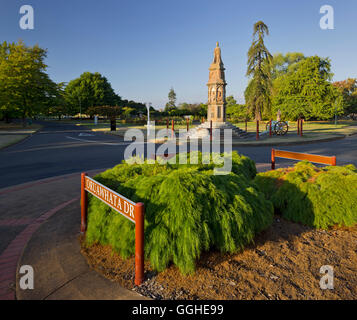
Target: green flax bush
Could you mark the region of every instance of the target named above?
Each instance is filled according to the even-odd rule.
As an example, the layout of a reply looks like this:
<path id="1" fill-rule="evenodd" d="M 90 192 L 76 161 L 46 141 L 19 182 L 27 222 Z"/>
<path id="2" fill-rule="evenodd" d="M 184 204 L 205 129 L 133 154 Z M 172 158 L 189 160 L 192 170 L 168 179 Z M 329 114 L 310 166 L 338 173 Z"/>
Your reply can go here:
<path id="1" fill-rule="evenodd" d="M 213 175 L 214 164 L 202 164 L 202 154 L 198 153 L 199 163 L 183 165 L 177 164 L 150 164 L 146 161 L 142 165 L 122 163 L 98 175 L 94 179 L 135 202 L 145 202 L 145 255 L 155 270 L 162 271 L 172 262 L 185 274 L 193 272 L 197 260 L 202 252 L 214 249 L 231 253 L 242 249 L 247 244 L 253 241 L 255 234 L 270 226 L 273 216 L 273 206 L 255 186 L 253 180 L 256 174 L 255 164 L 250 158 L 232 153 L 232 171 L 227 175 Z M 95 242 L 110 246 L 124 258 L 133 256 L 135 247 L 134 224 L 95 198 L 90 196 L 89 203 L 88 228 L 85 241 L 90 245 Z"/>
<path id="2" fill-rule="evenodd" d="M 304 161 L 296 164 L 293 168 L 276 170 L 258 174 L 255 179 L 258 189 L 264 193 L 266 197 L 272 201 L 276 212 L 281 214 L 285 218 L 295 222 L 300 222 L 306 225 L 321 229 L 327 229 L 332 226 L 352 226 L 357 223 L 357 170 L 353 165 L 341 166 L 335 166 L 319 168 L 308 162 Z"/>

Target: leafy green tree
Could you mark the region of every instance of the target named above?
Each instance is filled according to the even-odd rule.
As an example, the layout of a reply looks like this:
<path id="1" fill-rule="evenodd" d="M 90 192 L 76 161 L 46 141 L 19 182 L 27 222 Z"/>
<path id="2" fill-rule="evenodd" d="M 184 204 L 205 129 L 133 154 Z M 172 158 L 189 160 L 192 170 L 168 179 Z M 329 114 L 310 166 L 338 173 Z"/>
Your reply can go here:
<path id="1" fill-rule="evenodd" d="M 41 48 L 37 45 L 33 46 L 26 46 L 21 40 L 17 43 L 11 43 L 3 42 L 0 46 L 0 112 L 4 118 L 8 120 L 12 117 L 21 117 L 25 126 L 25 118 L 33 116 L 42 112 L 47 105 L 49 98 L 56 94 L 57 88 L 56 84 L 51 80 L 46 72 L 47 65 L 44 62 L 47 52 L 46 50 Z"/>
<path id="2" fill-rule="evenodd" d="M 110 119 L 110 127 L 111 131 L 116 131 L 116 119 L 119 115 L 121 112 L 121 108 L 117 106 L 98 106 L 96 107 L 89 107 L 87 111 L 91 116 L 98 115 L 104 116 Z"/>
<path id="3" fill-rule="evenodd" d="M 125 106 L 127 107 L 123 107 L 122 115 L 123 115 L 125 119 L 129 119 L 133 114 L 134 116 L 135 110 L 136 109 L 129 107 Z"/>
<path id="4" fill-rule="evenodd" d="M 191 105 L 185 102 L 184 103 L 180 103 L 178 107 L 177 108 L 187 114 L 190 113 L 191 115 Z"/>
<path id="5" fill-rule="evenodd" d="M 207 117 L 207 115 L 208 105 L 203 103 L 201 103 L 200 106 L 199 110 L 197 115 L 201 117 Z"/>
<path id="6" fill-rule="evenodd" d="M 169 100 L 165 107 L 165 111 L 168 112 L 173 111 L 171 110 L 176 109 L 176 94 L 173 88 L 171 88 L 169 92 L 168 97 Z"/>
<path id="7" fill-rule="evenodd" d="M 181 115 L 192 115 L 196 117 L 202 116 L 206 116 L 207 112 L 207 107 L 205 104 L 201 103 L 196 103 L 192 104 L 186 103 L 182 103 L 178 106 L 178 110 L 179 110 Z"/>
<path id="8" fill-rule="evenodd" d="M 342 95 L 343 97 L 343 101 L 344 113 L 346 114 L 357 113 L 357 79 L 355 78 L 349 78 L 343 81 L 334 82 L 333 84 L 339 91 Z"/>
<path id="9" fill-rule="evenodd" d="M 138 116 L 140 114 L 145 114 L 147 113 L 147 109 L 145 105 L 145 104 L 137 102 L 130 100 L 131 101 L 125 100 L 124 99 L 121 103 L 122 106 L 131 109 L 130 114 L 130 115 L 134 115 Z"/>
<path id="10" fill-rule="evenodd" d="M 63 82 L 56 84 L 51 96 L 50 95 L 46 103 L 46 105 L 47 105 L 44 111 L 45 114 L 49 116 L 54 116 L 58 117 L 58 120 L 61 120 L 61 116 L 68 114 L 67 105 L 66 106 L 64 91 L 65 85 L 66 84 Z"/>
<path id="11" fill-rule="evenodd" d="M 113 106 L 121 104 L 121 98 L 115 93 L 106 77 L 97 72 L 93 73 L 88 72 L 84 72 L 80 77 L 70 81 L 65 89 L 65 97 L 71 114 L 84 113 L 86 113 L 89 107 L 101 105 L 106 105 Z"/>
<path id="12" fill-rule="evenodd" d="M 328 58 L 324 59 L 317 56 L 313 56 L 300 61 L 296 67 L 296 71 L 287 73 L 274 81 L 274 86 L 273 109 L 275 113 L 280 109 L 283 118 L 293 120 L 302 117 L 309 119 L 329 119 L 333 117 L 335 113 L 339 114 L 343 113 L 342 94 L 334 87 L 330 81 L 332 77 L 330 60 Z"/>
<path id="13" fill-rule="evenodd" d="M 236 100 L 234 99 L 233 95 L 226 97 L 226 104 L 227 102 L 226 109 L 226 115 L 231 119 L 235 121 L 242 120 L 247 118 L 247 108 L 245 105 L 237 104 Z"/>
<path id="14" fill-rule="evenodd" d="M 88 114 L 92 115 L 98 115 L 106 117 L 111 119 L 114 118 L 118 117 L 121 113 L 122 112 L 121 107 L 115 106 L 94 106 L 96 107 L 91 107 L 87 109 Z"/>
<path id="15" fill-rule="evenodd" d="M 295 52 L 290 52 L 284 55 L 281 53 L 274 54 L 272 61 L 272 79 L 275 79 L 289 72 L 293 72 L 295 71 L 299 61 L 300 61 L 306 58 L 303 53 Z"/>
<path id="16" fill-rule="evenodd" d="M 248 66 L 246 75 L 251 78 L 251 79 L 245 92 L 245 97 L 247 105 L 255 115 L 256 120 L 262 120 L 262 114 L 266 115 L 270 115 L 270 104 L 271 106 L 270 95 L 272 86 L 271 79 L 271 72 L 272 56 L 264 44 L 264 39 L 265 35 L 269 35 L 269 28 L 261 21 L 254 24 L 253 42 L 248 52 Z"/>

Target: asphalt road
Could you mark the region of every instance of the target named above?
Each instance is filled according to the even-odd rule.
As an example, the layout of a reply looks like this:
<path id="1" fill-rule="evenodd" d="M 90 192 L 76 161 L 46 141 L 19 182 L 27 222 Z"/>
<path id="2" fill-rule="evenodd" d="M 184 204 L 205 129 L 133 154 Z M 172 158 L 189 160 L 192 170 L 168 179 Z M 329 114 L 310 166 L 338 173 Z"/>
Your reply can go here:
<path id="1" fill-rule="evenodd" d="M 74 125 L 55 122 L 43 122 L 43 129 L 39 132 L 19 143 L 10 147 L 0 150 L 0 188 L 7 187 L 31 181 L 77 172 L 112 167 L 122 161 L 124 157 L 124 150 L 130 143 L 124 142 L 123 138 L 90 131 Z M 338 164 L 357 163 L 357 135 L 342 140 L 327 142 L 321 142 L 312 144 L 278 147 L 279 149 L 327 155 L 336 155 Z M 269 163 L 271 147 L 258 146 L 256 147 L 234 147 L 233 149 L 252 158 L 257 163 Z M 286 160 L 278 160 L 278 163 L 291 163 Z"/>
<path id="2" fill-rule="evenodd" d="M 100 168 L 107 168 L 119 163 L 123 158 L 123 153 L 125 148 L 128 143 L 124 143 L 122 139 L 114 136 L 96 133 L 90 131 L 74 125 L 55 122 L 40 122 L 43 126 L 42 130 L 21 142 L 0 151 L 0 188 L 19 184 L 35 180 L 77 172 Z"/>

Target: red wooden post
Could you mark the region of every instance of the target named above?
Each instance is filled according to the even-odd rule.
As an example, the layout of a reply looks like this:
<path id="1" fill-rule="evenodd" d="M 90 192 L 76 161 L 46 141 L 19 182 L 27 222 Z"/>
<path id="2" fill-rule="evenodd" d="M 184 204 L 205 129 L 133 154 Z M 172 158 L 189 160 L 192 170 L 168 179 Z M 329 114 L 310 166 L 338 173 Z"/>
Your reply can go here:
<path id="1" fill-rule="evenodd" d="M 212 120 L 210 120 L 210 141 L 212 141 Z"/>
<path id="2" fill-rule="evenodd" d="M 139 286 L 143 282 L 144 278 L 144 203 L 137 203 L 135 207 L 135 285 Z"/>
<path id="3" fill-rule="evenodd" d="M 297 122 L 297 135 L 300 135 L 300 119 L 298 119 Z"/>
<path id="4" fill-rule="evenodd" d="M 87 176 L 87 173 L 81 173 L 81 224 L 80 231 L 83 235 L 86 231 L 87 227 L 87 193 L 85 189 L 85 176 Z"/>
<path id="5" fill-rule="evenodd" d="M 189 120 L 190 119 L 186 118 L 187 132 L 189 131 Z"/>
<path id="6" fill-rule="evenodd" d="M 270 120 L 269 125 L 269 135 L 271 138 L 272 134 L 272 120 Z"/>
<path id="7" fill-rule="evenodd" d="M 172 120 L 172 134 L 171 135 L 173 139 L 174 137 L 174 120 Z"/>
<path id="8" fill-rule="evenodd" d="M 256 123 L 256 140 L 259 140 L 259 120 L 257 120 Z"/>
<path id="9" fill-rule="evenodd" d="M 332 164 L 330 165 L 335 166 L 336 166 L 336 156 L 333 156 L 332 159 Z"/>
<path id="10" fill-rule="evenodd" d="M 271 153 L 271 169 L 274 170 L 275 170 L 275 149 L 272 148 Z"/>
<path id="11" fill-rule="evenodd" d="M 169 119 L 167 118 L 166 125 L 168 131 L 169 125 Z"/>

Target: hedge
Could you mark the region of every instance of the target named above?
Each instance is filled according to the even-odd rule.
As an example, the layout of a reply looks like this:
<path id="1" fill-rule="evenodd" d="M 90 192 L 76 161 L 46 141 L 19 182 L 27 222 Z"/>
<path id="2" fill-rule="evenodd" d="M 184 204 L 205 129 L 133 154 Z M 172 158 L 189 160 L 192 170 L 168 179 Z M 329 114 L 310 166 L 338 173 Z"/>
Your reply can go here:
<path id="1" fill-rule="evenodd" d="M 254 180 L 259 190 L 263 192 L 267 198 L 271 200 L 274 206 L 276 213 L 281 214 L 284 218 L 310 226 L 321 229 L 327 229 L 333 226 L 345 226 L 350 227 L 357 223 L 357 171 L 356 167 L 352 165 L 342 166 L 333 166 L 320 168 L 306 161 L 297 163 L 293 168 L 275 170 L 258 174 Z"/>
<path id="2" fill-rule="evenodd" d="M 160 164 L 150 164 L 146 161 L 142 165 L 122 163 L 98 175 L 94 179 L 114 190 L 135 202 L 145 202 L 145 256 L 155 270 L 162 271 L 172 262 L 185 274 L 194 272 L 196 262 L 202 252 L 212 249 L 232 253 L 242 249 L 253 240 L 256 234 L 271 225 L 273 217 L 273 206 L 255 186 L 253 180 L 256 174 L 255 164 L 251 159 L 233 152 L 232 157 L 232 172 L 227 175 L 213 175 L 214 164 L 202 164 L 201 160 L 198 165 Z M 134 255 L 134 224 L 94 197 L 90 196 L 88 210 L 88 228 L 85 241 L 90 245 L 96 242 L 104 245 L 109 245 L 124 258 Z M 203 159 L 200 152 L 198 158 Z"/>

